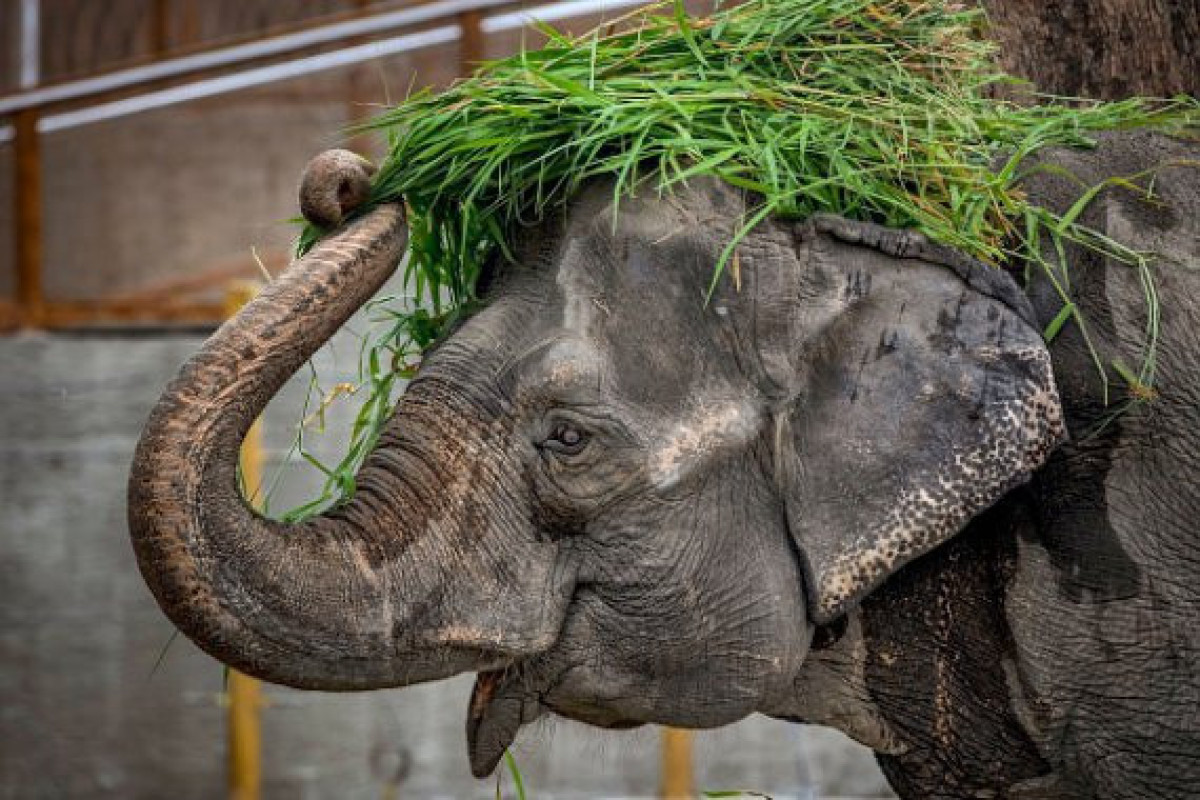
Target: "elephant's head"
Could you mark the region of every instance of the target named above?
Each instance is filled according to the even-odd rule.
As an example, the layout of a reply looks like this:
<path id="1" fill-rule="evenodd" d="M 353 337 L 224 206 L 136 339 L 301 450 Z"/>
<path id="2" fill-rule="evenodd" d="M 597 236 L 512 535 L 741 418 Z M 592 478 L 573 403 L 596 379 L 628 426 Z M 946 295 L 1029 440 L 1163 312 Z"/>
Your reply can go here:
<path id="1" fill-rule="evenodd" d="M 705 728 L 785 706 L 816 626 L 834 620 L 906 562 L 934 547 L 1035 469 L 1064 434 L 1049 359 L 1022 293 L 1005 274 L 947 253 L 916 236 L 834 218 L 764 223 L 743 241 L 709 302 L 705 301 L 715 265 L 746 213 L 744 195 L 716 181 L 698 180 L 670 195 L 626 199 L 614 210 L 612 185 L 593 184 L 560 216 L 520 235 L 518 261 L 485 275 L 484 306 L 427 357 L 364 469 L 354 499 L 324 516 L 289 526 L 256 516 L 237 493 L 235 462 L 241 436 L 279 386 L 389 276 L 407 241 L 401 208 L 382 206 L 327 239 L 214 336 L 171 385 L 152 416 L 136 456 L 130 488 L 130 523 L 141 568 L 170 619 L 209 653 L 252 675 L 295 686 L 335 690 L 392 687 L 479 671 L 468 724 L 473 770 L 489 773 L 521 724 L 546 710 L 611 728 L 653 722 Z M 353 162 L 320 160 L 304 186 L 306 208 L 329 206 L 326 220 L 338 220 L 367 177 Z"/>

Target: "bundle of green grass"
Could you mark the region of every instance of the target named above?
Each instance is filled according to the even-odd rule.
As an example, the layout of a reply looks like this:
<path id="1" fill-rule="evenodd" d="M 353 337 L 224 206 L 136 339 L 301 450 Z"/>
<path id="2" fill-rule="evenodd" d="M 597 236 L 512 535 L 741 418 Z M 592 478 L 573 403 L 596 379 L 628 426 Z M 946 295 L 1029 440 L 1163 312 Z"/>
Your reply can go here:
<path id="1" fill-rule="evenodd" d="M 1094 132 L 1137 126 L 1184 128 L 1200 120 L 1200 104 L 1188 98 L 1097 103 L 1027 96 L 1022 104 L 995 99 L 994 87 L 1011 80 L 996 72 L 981 13 L 944 0 L 751 0 L 700 19 L 689 17 L 679 1 L 658 3 L 577 39 L 546 29 L 547 46 L 487 65 L 443 94 L 419 93 L 374 120 L 369 127 L 386 130 L 390 146 L 367 205 L 400 200 L 407 203 L 412 236 L 408 278 L 426 303 L 392 306 L 386 333 L 366 345 L 370 394 L 348 460 L 329 473 L 334 495 L 351 491 L 353 468 L 373 443 L 406 365 L 474 300 L 475 281 L 486 259 L 507 256 L 506 241 L 516 228 L 542 220 L 594 176 L 616 175 L 616 197 L 636 190 L 664 190 L 694 175 L 712 175 L 752 192 L 758 203 L 715 267 L 714 283 L 742 237 L 770 215 L 799 219 L 821 211 L 913 230 L 992 264 L 1017 256 L 1044 266 L 1063 293 L 1064 311 L 1046 332 L 1049 338 L 1076 314 L 1061 280 L 1066 265 L 1053 266 L 1040 255 L 1039 240 L 1074 241 L 1146 270 L 1146 258 L 1075 222 L 1099 187 L 1081 187 L 1080 203 L 1062 216 L 1030 203 L 1017 186 L 1024 160 L 1046 146 L 1088 146 Z M 322 233 L 309 227 L 301 236 L 301 249 L 311 246 Z M 1150 383 L 1152 364 L 1128 379 Z"/>

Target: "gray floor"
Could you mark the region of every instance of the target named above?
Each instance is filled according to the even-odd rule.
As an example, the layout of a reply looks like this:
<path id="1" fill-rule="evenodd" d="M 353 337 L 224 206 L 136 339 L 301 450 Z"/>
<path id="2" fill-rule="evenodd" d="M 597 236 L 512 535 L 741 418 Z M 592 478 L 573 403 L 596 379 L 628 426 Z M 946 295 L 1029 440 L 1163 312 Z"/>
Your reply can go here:
<path id="1" fill-rule="evenodd" d="M 198 345 L 197 337 L 0 337 L 0 494 L 5 512 L 0 527 L 0 798 L 202 798 L 222 796 L 224 746 L 221 667 L 180 638 L 164 650 L 172 632 L 137 575 L 124 528 L 124 485 L 131 451 L 144 416 L 177 365 Z M 351 695 L 304 693 L 270 687 L 264 719 L 266 796 L 282 798 L 495 797 L 495 783 L 474 781 L 467 771 L 463 727 L 470 677 L 399 691 Z M 697 737 L 698 784 L 705 789 L 747 789 L 779 797 L 890 797 L 869 752 L 832 732 L 757 718 Z M 648 796 L 657 788 L 658 732 L 604 733 L 558 719 L 526 730 L 515 752 L 534 798 Z M 300 377 L 271 408 L 265 424 L 276 467 L 287 450 L 308 381 Z M 312 494 L 314 472 L 289 466 L 273 501 L 281 509 Z M 323 353 L 319 360 L 327 385 L 354 374 L 354 343 L 343 338 L 339 353 Z M 334 455 L 341 430 L 336 423 L 326 435 L 311 439 L 318 452 Z M 344 426 L 348 413 L 337 405 L 333 419 Z"/>

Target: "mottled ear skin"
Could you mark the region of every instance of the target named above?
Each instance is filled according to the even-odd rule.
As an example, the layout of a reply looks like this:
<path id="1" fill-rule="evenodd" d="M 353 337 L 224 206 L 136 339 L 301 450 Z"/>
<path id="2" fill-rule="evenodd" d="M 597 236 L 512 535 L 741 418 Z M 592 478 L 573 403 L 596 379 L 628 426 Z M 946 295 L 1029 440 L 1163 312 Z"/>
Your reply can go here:
<path id="1" fill-rule="evenodd" d="M 818 625 L 838 618 L 900 567 L 956 534 L 972 518 L 1029 477 L 1066 435 L 1049 356 L 1026 299 L 1008 275 L 929 243 L 919 235 L 833 217 L 817 217 L 794 229 L 796 266 L 760 289 L 794 301 L 771 304 L 763 323 L 764 361 L 783 394 L 775 415 L 776 469 L 790 531 L 804 562 L 810 616 Z"/>

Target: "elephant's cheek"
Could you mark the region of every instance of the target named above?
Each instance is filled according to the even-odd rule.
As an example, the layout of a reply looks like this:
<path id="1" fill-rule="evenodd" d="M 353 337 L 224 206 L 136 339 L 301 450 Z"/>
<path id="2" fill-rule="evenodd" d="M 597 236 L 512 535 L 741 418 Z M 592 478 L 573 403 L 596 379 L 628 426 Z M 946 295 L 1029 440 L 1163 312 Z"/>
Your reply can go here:
<path id="1" fill-rule="evenodd" d="M 764 641 L 756 659 L 738 664 L 736 669 L 752 671 L 755 677 L 754 688 L 757 695 L 754 711 L 763 712 L 790 698 L 795 691 L 795 682 L 810 654 L 814 633 L 814 625 L 803 616 L 798 619 L 790 616 L 776 621 L 770 640 Z"/>

